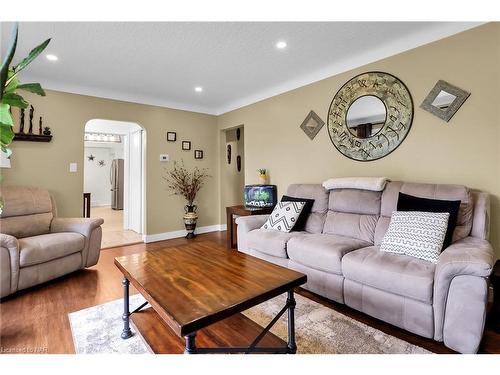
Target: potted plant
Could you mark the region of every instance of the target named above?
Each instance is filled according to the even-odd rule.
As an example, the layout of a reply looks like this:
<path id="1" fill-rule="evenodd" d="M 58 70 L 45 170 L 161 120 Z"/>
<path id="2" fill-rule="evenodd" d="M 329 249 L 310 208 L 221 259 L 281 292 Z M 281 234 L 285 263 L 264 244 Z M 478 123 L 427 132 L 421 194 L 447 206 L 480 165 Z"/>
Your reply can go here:
<path id="1" fill-rule="evenodd" d="M 267 184 L 268 180 L 267 170 L 262 168 L 260 169 L 258 169 L 259 175 L 259 180 L 261 185 L 263 185 Z"/>
<path id="2" fill-rule="evenodd" d="M 194 203 L 197 194 L 204 185 L 207 179 L 212 176 L 207 174 L 206 169 L 200 169 L 196 166 L 191 172 L 185 167 L 183 162 L 180 163 L 174 162 L 172 170 L 166 170 L 166 175 L 162 177 L 166 181 L 167 187 L 174 195 L 182 196 L 186 199 L 187 203 L 184 208 L 185 212 L 183 219 L 187 233 L 186 238 L 190 239 L 195 237 L 194 231 L 196 227 L 198 216 L 197 211 L 197 207 Z"/>
<path id="3" fill-rule="evenodd" d="M 7 49 L 5 57 L 0 66 L 0 151 L 9 159 L 12 153 L 8 147 L 14 138 L 13 121 L 11 111 L 11 107 L 15 107 L 23 109 L 27 108 L 29 104 L 16 90 L 22 90 L 44 96 L 46 94 L 39 83 L 31 83 L 21 84 L 19 80 L 19 73 L 29 65 L 47 46 L 51 39 L 47 39 L 43 43 L 31 50 L 29 54 L 16 65 L 11 66 L 12 61 L 16 50 L 18 38 L 18 24 L 14 23 L 11 41 Z M 0 196 L 0 213 L 3 208 L 3 201 Z"/>

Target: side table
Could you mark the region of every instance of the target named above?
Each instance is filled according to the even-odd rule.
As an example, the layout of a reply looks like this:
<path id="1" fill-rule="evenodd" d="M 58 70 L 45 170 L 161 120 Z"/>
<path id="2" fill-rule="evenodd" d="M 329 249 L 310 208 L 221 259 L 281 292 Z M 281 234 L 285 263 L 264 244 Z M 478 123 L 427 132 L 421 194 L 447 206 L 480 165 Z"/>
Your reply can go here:
<path id="1" fill-rule="evenodd" d="M 237 247 L 237 233 L 235 221 L 235 216 L 246 216 L 255 215 L 270 214 L 273 209 L 272 207 L 264 208 L 250 208 L 243 205 L 238 205 L 236 206 L 226 207 L 227 221 L 227 247 L 233 249 Z"/>

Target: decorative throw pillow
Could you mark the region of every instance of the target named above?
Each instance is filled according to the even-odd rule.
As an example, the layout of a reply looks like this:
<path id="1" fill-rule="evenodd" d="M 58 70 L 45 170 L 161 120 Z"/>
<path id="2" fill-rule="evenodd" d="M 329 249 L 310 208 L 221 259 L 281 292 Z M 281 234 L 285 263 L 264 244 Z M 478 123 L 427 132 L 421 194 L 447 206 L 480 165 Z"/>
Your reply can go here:
<path id="1" fill-rule="evenodd" d="M 443 249 L 447 247 L 451 244 L 453 235 L 456 225 L 461 201 L 459 200 L 453 201 L 423 198 L 401 193 L 399 193 L 397 208 L 398 211 L 412 211 L 435 212 L 448 212 L 450 216 L 448 222 L 447 230 L 443 245 Z"/>
<path id="2" fill-rule="evenodd" d="M 443 244 L 446 233 L 449 216 L 449 213 L 439 213 L 410 211 L 394 211 L 391 216 L 389 227 L 382 241 L 380 250 L 383 251 L 411 256 L 435 263 L 437 263 Z"/>
<path id="3" fill-rule="evenodd" d="M 286 232 L 290 232 L 293 227 L 296 223 L 299 216 L 305 205 L 305 202 L 278 202 L 269 217 L 265 223 L 261 228 L 266 229 L 272 229 L 281 231 Z"/>
<path id="4" fill-rule="evenodd" d="M 283 195 L 280 202 L 303 202 L 305 203 L 304 207 L 291 231 L 304 231 L 309 214 L 311 213 L 312 207 L 314 203 L 314 199 L 310 199 L 304 198 L 294 197 Z"/>

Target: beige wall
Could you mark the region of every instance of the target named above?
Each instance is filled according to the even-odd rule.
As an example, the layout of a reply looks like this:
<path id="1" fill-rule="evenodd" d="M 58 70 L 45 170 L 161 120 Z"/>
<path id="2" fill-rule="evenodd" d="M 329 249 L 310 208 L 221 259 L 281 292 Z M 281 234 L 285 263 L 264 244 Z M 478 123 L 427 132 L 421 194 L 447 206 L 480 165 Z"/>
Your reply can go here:
<path id="1" fill-rule="evenodd" d="M 222 224 L 226 223 L 225 207 L 235 205 L 244 204 L 243 191 L 245 183 L 245 171 L 244 130 L 244 126 L 238 127 L 224 130 L 220 132 L 220 164 L 221 178 L 220 182 L 221 222 Z M 231 145 L 232 150 L 231 155 L 231 164 L 227 162 L 227 145 Z M 242 160 L 241 171 L 238 173 L 236 159 L 239 154 Z M 236 132 L 236 128 L 240 128 L 240 140 L 237 139 Z"/>
<path id="2" fill-rule="evenodd" d="M 172 162 L 162 164 L 159 160 L 159 153 L 169 153 L 172 160 L 184 160 L 186 166 L 196 166 L 209 168 L 209 172 L 213 177 L 202 190 L 197 201 L 200 213 L 199 226 L 219 224 L 218 181 L 218 134 L 215 116 L 143 105 L 53 91 L 48 91 L 45 98 L 26 95 L 27 100 L 35 107 L 35 119 L 42 115 L 45 125 L 52 127 L 53 139 L 51 143 L 13 142 L 12 170 L 2 169 L 4 183 L 8 185 L 34 185 L 48 188 L 54 195 L 57 203 L 60 216 L 81 216 L 83 185 L 83 171 L 84 149 L 83 135 L 86 122 L 92 119 L 103 119 L 136 122 L 146 130 L 146 195 L 147 199 L 146 212 L 146 233 L 153 234 L 183 229 L 182 215 L 185 202 L 181 197 L 173 196 L 166 190 L 162 177 L 165 167 L 172 167 Z M 171 143 L 166 141 L 166 131 L 177 131 L 177 142 Z M 181 151 L 181 140 L 192 140 L 192 151 Z M 194 161 L 194 149 L 203 149 L 204 159 Z M 78 162 L 78 173 L 69 173 L 69 162 Z"/>
<path id="3" fill-rule="evenodd" d="M 290 183 L 317 183 L 334 176 L 386 176 L 392 179 L 421 182 L 464 184 L 472 188 L 481 189 L 492 194 L 492 241 L 499 257 L 500 251 L 500 140 L 499 92 L 500 88 L 500 23 L 486 25 L 350 71 L 225 114 L 217 118 L 221 129 L 244 123 L 246 156 L 245 175 L 247 184 L 259 181 L 256 169 L 261 167 L 269 170 L 272 183 L 278 185 L 279 195 L 283 194 Z M 314 110 L 325 122 L 330 102 L 341 85 L 355 75 L 370 70 L 381 70 L 395 75 L 407 85 L 413 97 L 415 111 L 413 125 L 409 135 L 399 148 L 388 156 L 377 161 L 367 162 L 352 161 L 339 153 L 330 141 L 326 124 L 312 142 L 298 127 L 309 111 Z M 471 92 L 471 96 L 448 124 L 418 107 L 439 78 Z"/>

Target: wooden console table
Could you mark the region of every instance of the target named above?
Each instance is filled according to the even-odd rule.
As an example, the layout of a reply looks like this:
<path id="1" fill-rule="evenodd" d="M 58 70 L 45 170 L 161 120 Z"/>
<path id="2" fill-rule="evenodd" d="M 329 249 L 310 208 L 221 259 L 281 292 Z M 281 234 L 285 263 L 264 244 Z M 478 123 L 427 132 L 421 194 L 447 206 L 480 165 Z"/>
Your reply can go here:
<path id="1" fill-rule="evenodd" d="M 237 248 L 237 233 L 234 215 L 241 216 L 259 215 L 266 214 L 270 214 L 273 209 L 272 207 L 266 208 L 248 208 L 243 205 L 239 205 L 235 206 L 226 207 L 227 221 L 227 248 Z"/>

